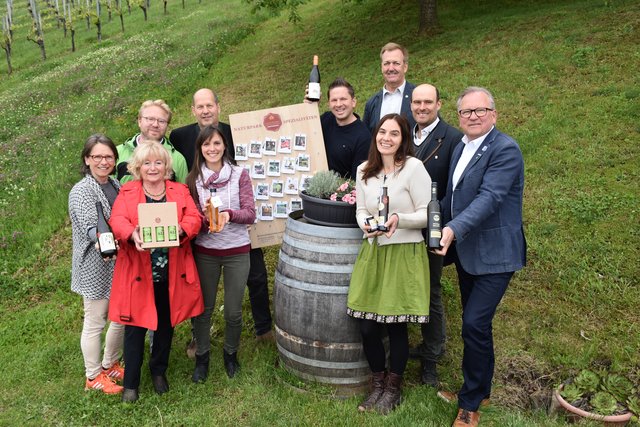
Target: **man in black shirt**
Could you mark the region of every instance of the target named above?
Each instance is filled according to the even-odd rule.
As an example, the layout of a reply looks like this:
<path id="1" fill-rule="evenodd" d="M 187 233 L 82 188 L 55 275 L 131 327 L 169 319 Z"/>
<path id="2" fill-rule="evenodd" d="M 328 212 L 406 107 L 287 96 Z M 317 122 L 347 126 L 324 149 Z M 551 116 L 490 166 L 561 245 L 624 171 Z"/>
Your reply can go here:
<path id="1" fill-rule="evenodd" d="M 439 200 L 443 199 L 447 187 L 451 157 L 455 146 L 461 141 L 463 134 L 457 129 L 451 126 L 439 117 L 439 113 L 442 103 L 439 97 L 439 91 L 435 86 L 428 84 L 423 84 L 416 87 L 412 92 L 411 111 L 416 124 L 412 130 L 415 157 L 422 161 L 433 182 L 437 182 Z M 438 385 L 436 363 L 444 352 L 445 348 L 446 332 L 441 287 L 441 278 L 443 266 L 443 257 L 428 251 L 430 274 L 430 322 L 421 326 L 423 341 L 417 349 L 415 356 L 422 360 L 422 372 L 421 377 L 422 383 L 434 387 Z"/>
<path id="2" fill-rule="evenodd" d="M 193 96 L 191 111 L 196 119 L 196 123 L 177 128 L 172 131 L 169 137 L 171 143 L 178 151 L 182 153 L 186 160 L 188 169 L 191 170 L 195 155 L 195 141 L 199 133 L 201 128 L 210 125 L 216 126 L 221 132 L 229 144 L 230 154 L 233 159 L 235 152 L 230 125 L 219 121 L 220 107 L 217 95 L 211 89 L 203 88 L 195 92 Z"/>
<path id="3" fill-rule="evenodd" d="M 367 159 L 371 140 L 370 132 L 354 111 L 356 104 L 355 92 L 352 86 L 345 80 L 337 77 L 330 85 L 327 92 L 330 111 L 323 113 L 320 118 L 323 135 L 328 168 L 347 178 L 355 179 L 357 167 Z"/>

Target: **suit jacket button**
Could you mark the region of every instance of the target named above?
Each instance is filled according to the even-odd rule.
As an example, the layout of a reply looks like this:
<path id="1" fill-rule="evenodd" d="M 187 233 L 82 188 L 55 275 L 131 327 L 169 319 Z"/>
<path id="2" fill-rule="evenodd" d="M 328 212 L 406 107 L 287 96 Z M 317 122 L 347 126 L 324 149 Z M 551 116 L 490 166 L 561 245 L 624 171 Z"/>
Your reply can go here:
<path id="1" fill-rule="evenodd" d="M 186 278 L 186 274 L 184 272 L 182 275 L 181 273 L 181 278 Z"/>
<path id="2" fill-rule="evenodd" d="M 139 276 L 134 279 L 139 282 L 140 280 L 141 282 L 141 277 Z"/>

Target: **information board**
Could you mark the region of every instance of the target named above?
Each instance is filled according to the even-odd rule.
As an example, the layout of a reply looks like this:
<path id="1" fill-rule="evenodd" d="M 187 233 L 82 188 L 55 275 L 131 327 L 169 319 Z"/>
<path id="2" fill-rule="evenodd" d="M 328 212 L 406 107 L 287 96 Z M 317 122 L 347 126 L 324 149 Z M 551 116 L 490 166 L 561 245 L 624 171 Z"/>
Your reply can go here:
<path id="1" fill-rule="evenodd" d="M 249 172 L 253 184 L 257 220 L 250 230 L 252 248 L 264 247 L 281 243 L 288 214 L 292 211 L 303 209 L 299 195 L 315 172 L 328 169 L 317 103 L 309 104 L 303 103 L 292 105 L 229 115 L 229 119 L 235 147 L 235 160 Z"/>

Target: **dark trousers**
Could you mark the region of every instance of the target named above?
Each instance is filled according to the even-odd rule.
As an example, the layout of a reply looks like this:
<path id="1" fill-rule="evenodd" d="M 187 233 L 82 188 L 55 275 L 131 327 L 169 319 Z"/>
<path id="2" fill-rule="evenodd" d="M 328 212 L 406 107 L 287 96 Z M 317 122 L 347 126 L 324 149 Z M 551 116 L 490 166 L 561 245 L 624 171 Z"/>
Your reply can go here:
<path id="1" fill-rule="evenodd" d="M 157 330 L 153 334 L 153 340 L 149 365 L 150 371 L 152 376 L 164 375 L 167 369 L 174 329 L 171 325 L 168 287 L 168 283 L 154 283 L 154 293 L 158 322 Z M 137 389 L 140 383 L 141 369 L 144 356 L 144 342 L 147 329 L 141 327 L 126 325 L 124 336 L 124 350 L 125 374 L 123 382 L 124 387 L 130 389 Z"/>
<path id="2" fill-rule="evenodd" d="M 423 341 L 420 347 L 421 358 L 426 361 L 433 362 L 437 362 L 445 351 L 446 332 L 446 328 L 442 296 L 441 279 L 443 267 L 443 257 L 432 253 L 428 251 L 430 278 L 430 294 L 429 317 L 429 322 L 421 324 L 421 329 Z"/>
<path id="3" fill-rule="evenodd" d="M 261 248 L 256 248 L 250 250 L 250 269 L 247 284 L 252 313 L 254 321 L 256 335 L 261 335 L 270 331 L 272 327 L 272 319 L 270 311 L 269 301 L 268 277 L 264 259 L 264 255 Z"/>
<path id="4" fill-rule="evenodd" d="M 363 342 L 363 348 L 370 368 L 372 372 L 381 372 L 385 370 L 386 360 L 386 355 L 382 338 L 382 330 L 386 326 L 389 339 L 390 361 L 389 371 L 402 376 L 407 364 L 409 353 L 408 331 L 406 323 L 394 323 L 382 324 L 372 320 L 360 319 L 360 330 Z"/>
<path id="5" fill-rule="evenodd" d="M 462 311 L 462 336 L 464 344 L 462 367 L 464 382 L 458 394 L 458 406 L 469 411 L 477 411 L 482 400 L 490 396 L 495 363 L 492 330 L 492 321 L 498 306 L 507 288 L 513 272 L 479 275 L 471 275 L 464 270 L 457 259 L 456 264 L 461 295 Z"/>

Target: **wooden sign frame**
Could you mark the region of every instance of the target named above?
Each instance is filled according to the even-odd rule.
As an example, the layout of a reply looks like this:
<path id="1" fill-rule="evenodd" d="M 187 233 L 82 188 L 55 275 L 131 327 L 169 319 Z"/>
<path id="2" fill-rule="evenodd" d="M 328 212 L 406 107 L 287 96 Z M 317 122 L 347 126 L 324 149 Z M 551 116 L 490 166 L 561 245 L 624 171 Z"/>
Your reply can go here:
<path id="1" fill-rule="evenodd" d="M 328 168 L 319 112 L 317 103 L 309 104 L 303 103 L 288 106 L 278 107 L 230 115 L 229 119 L 234 142 L 236 162 L 249 171 L 253 183 L 257 222 L 250 228 L 251 246 L 256 248 L 280 244 L 289 212 L 302 209 L 299 193 L 305 186 L 305 182 L 317 172 Z"/>

